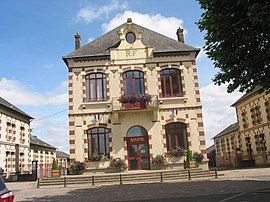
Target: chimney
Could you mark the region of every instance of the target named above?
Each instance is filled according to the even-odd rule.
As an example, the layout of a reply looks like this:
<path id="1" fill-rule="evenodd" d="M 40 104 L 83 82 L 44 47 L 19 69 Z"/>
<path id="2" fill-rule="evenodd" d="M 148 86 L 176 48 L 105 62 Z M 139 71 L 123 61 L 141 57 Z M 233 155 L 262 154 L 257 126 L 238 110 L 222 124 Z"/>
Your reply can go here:
<path id="1" fill-rule="evenodd" d="M 75 41 L 75 50 L 79 49 L 81 46 L 81 37 L 79 33 L 77 33 L 74 35 Z"/>
<path id="2" fill-rule="evenodd" d="M 176 34 L 177 34 L 178 41 L 184 43 L 184 30 L 183 29 L 179 27 L 177 30 Z"/>

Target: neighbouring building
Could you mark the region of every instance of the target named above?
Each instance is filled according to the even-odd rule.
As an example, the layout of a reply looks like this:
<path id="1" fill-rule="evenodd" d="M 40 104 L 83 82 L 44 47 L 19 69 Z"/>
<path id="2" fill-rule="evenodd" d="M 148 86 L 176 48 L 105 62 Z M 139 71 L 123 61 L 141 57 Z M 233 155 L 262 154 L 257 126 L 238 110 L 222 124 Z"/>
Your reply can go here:
<path id="1" fill-rule="evenodd" d="M 214 137 L 214 142 L 216 154 L 216 163 L 217 167 L 235 167 L 240 166 L 239 163 L 240 163 L 240 159 L 237 160 L 237 156 L 241 150 L 242 146 L 242 140 L 240 136 L 239 128 L 239 124 L 237 123 L 233 123 L 226 128 Z"/>
<path id="2" fill-rule="evenodd" d="M 232 105 L 236 108 L 237 119 L 238 121 L 237 123 L 233 124 L 217 135 L 213 138 L 215 143 L 216 153 L 216 160 L 217 166 L 226 167 L 236 167 L 258 165 L 266 164 L 270 164 L 270 95 L 266 93 L 259 93 L 260 88 L 256 88 L 251 92 L 247 93 L 244 95 Z"/>
<path id="3" fill-rule="evenodd" d="M 70 155 L 62 151 L 56 150 L 56 159 L 58 164 L 62 169 L 66 169 L 69 168 L 70 160 Z"/>
<path id="4" fill-rule="evenodd" d="M 53 146 L 41 140 L 36 136 L 32 135 L 30 135 L 30 152 L 29 156 L 30 158 L 30 162 L 35 161 L 37 161 L 38 165 L 41 164 L 46 164 L 51 165 L 54 158 L 56 161 L 56 148 Z"/>
<path id="5" fill-rule="evenodd" d="M 98 155 L 104 155 L 111 159 L 116 158 L 125 159 L 129 170 L 151 169 L 151 158 L 159 154 L 166 155 L 168 151 L 180 147 L 205 154 L 205 161 L 207 161 L 205 150 L 205 138 L 197 68 L 196 67 L 196 60 L 199 50 L 184 43 L 183 29 L 179 28 L 177 32 L 178 41 L 162 35 L 139 25 L 133 23 L 130 18 L 128 21 L 82 47 L 80 34 L 75 34 L 75 51 L 62 58 L 68 67 L 69 121 L 70 156 L 73 161 L 91 160 Z M 103 162 L 99 164 L 108 165 Z"/>
<path id="6" fill-rule="evenodd" d="M 29 152 L 29 138 L 30 122 L 33 118 L 18 108 L 1 97 L 0 98 L 0 166 L 6 174 L 15 173 L 29 171 L 29 160 L 28 156 Z"/>
<path id="7" fill-rule="evenodd" d="M 34 135 L 30 135 L 30 151 L 29 156 L 31 164 L 32 164 L 33 161 L 37 162 L 37 177 L 43 179 L 41 178 L 47 177 L 51 177 L 52 169 L 53 158 L 54 159 L 56 160 L 56 148 L 53 146 L 45 142 L 38 138 Z"/>

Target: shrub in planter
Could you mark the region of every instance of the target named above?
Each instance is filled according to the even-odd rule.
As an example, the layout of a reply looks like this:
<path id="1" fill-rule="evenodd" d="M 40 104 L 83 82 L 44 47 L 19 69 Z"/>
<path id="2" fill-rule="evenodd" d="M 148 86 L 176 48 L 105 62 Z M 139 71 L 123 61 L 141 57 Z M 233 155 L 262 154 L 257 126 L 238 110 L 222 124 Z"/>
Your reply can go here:
<path id="1" fill-rule="evenodd" d="M 183 147 L 177 147 L 175 148 L 170 150 L 167 155 L 171 157 L 180 157 L 185 156 L 185 152 L 186 153 Z"/>
<path id="2" fill-rule="evenodd" d="M 198 164 L 202 163 L 202 162 L 204 158 L 203 154 L 196 152 L 194 152 L 193 157 L 194 161 L 195 159 L 196 164 Z"/>
<path id="3" fill-rule="evenodd" d="M 60 166 L 58 165 L 56 159 L 55 161 L 55 157 L 53 160 L 52 167 L 52 177 L 59 177 L 60 175 Z"/>
<path id="4" fill-rule="evenodd" d="M 86 168 L 86 164 L 83 162 L 75 161 L 77 162 L 73 162 L 70 166 L 70 170 L 71 174 L 76 174 L 74 175 L 83 174 Z"/>
<path id="5" fill-rule="evenodd" d="M 116 168 L 117 171 L 123 171 L 127 169 L 127 165 L 126 165 L 125 161 L 119 158 L 115 158 L 117 159 L 112 159 L 110 162 L 110 167 Z"/>
<path id="6" fill-rule="evenodd" d="M 168 164 L 164 156 L 162 155 L 156 155 L 156 157 L 153 157 L 152 160 L 152 169 L 160 169 L 165 168 L 169 165 Z"/>
<path id="7" fill-rule="evenodd" d="M 184 163 L 184 167 L 187 168 L 196 168 L 196 166 L 195 162 L 193 158 L 192 151 L 190 150 L 189 149 L 186 153 L 186 161 Z"/>

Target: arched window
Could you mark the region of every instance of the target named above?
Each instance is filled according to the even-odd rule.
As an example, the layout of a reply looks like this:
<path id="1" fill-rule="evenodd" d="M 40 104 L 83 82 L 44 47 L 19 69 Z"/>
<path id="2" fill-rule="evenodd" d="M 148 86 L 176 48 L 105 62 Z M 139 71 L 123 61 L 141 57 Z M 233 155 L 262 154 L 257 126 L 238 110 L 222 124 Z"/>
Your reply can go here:
<path id="1" fill-rule="evenodd" d="M 165 69 L 161 71 L 161 78 L 162 92 L 162 96 L 165 97 L 169 97 L 182 96 L 182 86 L 181 82 L 180 71 L 177 69 Z"/>
<path id="2" fill-rule="evenodd" d="M 109 131 L 107 128 L 97 127 L 88 130 L 88 138 L 89 158 L 94 155 L 104 155 L 109 157 Z"/>
<path id="3" fill-rule="evenodd" d="M 106 75 L 102 73 L 94 73 L 86 75 L 86 100 L 91 102 L 94 101 L 103 101 L 107 100 L 107 96 L 106 81 Z"/>
<path id="4" fill-rule="evenodd" d="M 143 72 L 134 70 L 136 71 L 128 71 L 124 73 L 123 74 L 123 78 L 124 94 L 125 96 L 138 95 L 142 94 L 141 95 L 145 93 L 144 79 L 144 75 Z"/>
<path id="5" fill-rule="evenodd" d="M 173 122 L 175 123 L 170 123 L 165 125 L 166 138 L 167 144 L 167 150 L 169 151 L 176 148 L 177 147 L 181 147 L 185 149 L 187 149 L 187 137 L 186 124 L 177 122 Z"/>
<path id="6" fill-rule="evenodd" d="M 135 137 L 144 136 L 148 136 L 148 134 L 146 130 L 146 129 L 141 126 L 134 126 L 130 128 L 127 133 L 127 137 Z"/>

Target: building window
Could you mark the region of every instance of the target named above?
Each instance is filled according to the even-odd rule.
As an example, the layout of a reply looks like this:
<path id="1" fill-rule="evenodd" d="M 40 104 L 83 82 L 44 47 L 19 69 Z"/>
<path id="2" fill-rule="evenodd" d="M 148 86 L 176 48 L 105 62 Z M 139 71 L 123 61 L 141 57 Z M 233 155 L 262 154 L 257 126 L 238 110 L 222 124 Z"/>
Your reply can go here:
<path id="1" fill-rule="evenodd" d="M 165 97 L 169 97 L 182 96 L 183 94 L 180 73 L 181 72 L 177 69 L 166 69 L 161 71 L 161 78 L 162 92 L 162 96 Z"/>
<path id="2" fill-rule="evenodd" d="M 181 147 L 185 149 L 187 149 L 187 129 L 186 124 L 177 122 L 173 123 L 170 123 L 165 125 L 166 138 L 167 144 L 167 150 L 170 151 L 173 149 L 174 149 L 177 147 Z"/>
<path id="3" fill-rule="evenodd" d="M 106 75 L 102 73 L 92 73 L 94 74 L 90 74 L 86 75 L 86 100 L 91 102 L 94 101 L 103 101 L 107 100 L 107 96 L 106 81 Z"/>
<path id="4" fill-rule="evenodd" d="M 143 95 L 145 92 L 144 80 L 144 76 L 143 72 L 134 70 L 136 71 L 128 71 L 124 73 L 123 72 L 123 77 L 124 95 L 126 96 L 139 95 Z"/>
<path id="5" fill-rule="evenodd" d="M 243 128 L 247 128 L 248 126 L 247 113 L 248 112 L 244 111 L 241 113 L 243 125 Z"/>
<path id="6" fill-rule="evenodd" d="M 267 117 L 267 120 L 270 121 L 270 101 L 266 101 L 265 104 L 266 113 Z"/>
<path id="7" fill-rule="evenodd" d="M 135 42 L 136 38 L 135 34 L 132 32 L 128 32 L 126 35 L 126 41 L 131 44 L 133 44 Z"/>
<path id="8" fill-rule="evenodd" d="M 88 146 L 89 150 L 88 154 L 90 160 L 93 156 L 102 155 L 109 157 L 109 130 L 106 128 L 96 127 L 98 128 L 93 128 L 89 130 L 88 131 Z"/>
<path id="9" fill-rule="evenodd" d="M 252 124 L 254 125 L 257 124 L 261 123 L 262 120 L 261 117 L 260 107 L 259 106 L 255 106 L 257 107 L 254 107 L 250 109 L 251 113 Z"/>

